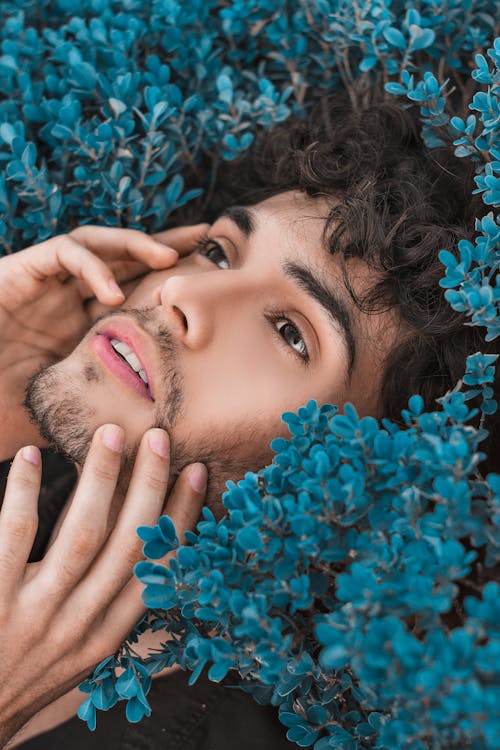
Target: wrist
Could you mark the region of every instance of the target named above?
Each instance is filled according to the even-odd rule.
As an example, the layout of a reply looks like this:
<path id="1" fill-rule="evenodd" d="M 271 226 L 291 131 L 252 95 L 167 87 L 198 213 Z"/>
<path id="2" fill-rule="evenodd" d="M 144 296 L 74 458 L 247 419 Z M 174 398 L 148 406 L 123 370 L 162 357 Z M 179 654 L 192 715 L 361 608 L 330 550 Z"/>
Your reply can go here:
<path id="1" fill-rule="evenodd" d="M 0 713 L 0 750 L 7 750 L 11 746 L 10 741 L 14 739 L 15 736 L 22 727 L 25 722 L 25 720 L 20 712 L 12 713 L 2 710 Z"/>

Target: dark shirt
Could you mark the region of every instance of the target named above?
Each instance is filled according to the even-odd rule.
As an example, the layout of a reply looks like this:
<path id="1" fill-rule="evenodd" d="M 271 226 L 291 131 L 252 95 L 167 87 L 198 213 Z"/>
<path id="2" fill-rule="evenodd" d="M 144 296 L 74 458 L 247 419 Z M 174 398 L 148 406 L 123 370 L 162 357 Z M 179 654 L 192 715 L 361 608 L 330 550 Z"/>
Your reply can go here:
<path id="1" fill-rule="evenodd" d="M 125 716 L 125 703 L 121 702 L 107 712 L 98 711 L 96 731 L 90 732 L 83 721 L 74 717 L 54 728 L 18 745 L 18 750 L 92 750 L 289 750 L 298 746 L 286 740 L 286 729 L 279 721 L 274 707 L 257 705 L 253 698 L 236 687 L 234 678 L 228 678 L 220 684 L 210 682 L 203 674 L 193 686 L 188 686 L 189 673 L 180 671 L 153 681 L 148 697 L 152 711 L 152 715 L 136 724 L 129 723 Z M 53 527 L 75 483 L 76 473 L 74 467 L 53 451 L 44 449 L 42 483 L 39 506 L 39 530 L 30 558 L 31 562 L 38 560 L 43 556 Z M 0 466 L 0 498 L 3 498 L 5 484 L 10 462 L 2 462 Z"/>

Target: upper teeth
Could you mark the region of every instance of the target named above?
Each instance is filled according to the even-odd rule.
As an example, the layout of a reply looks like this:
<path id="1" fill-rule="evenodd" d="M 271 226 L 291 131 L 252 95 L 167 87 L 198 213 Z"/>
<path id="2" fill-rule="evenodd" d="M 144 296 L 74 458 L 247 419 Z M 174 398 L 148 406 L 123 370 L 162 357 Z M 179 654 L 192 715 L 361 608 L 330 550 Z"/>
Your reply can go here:
<path id="1" fill-rule="evenodd" d="M 147 386 L 148 384 L 148 379 L 140 361 L 130 347 L 122 341 L 113 337 L 110 341 L 112 346 L 128 363 L 131 367 L 140 377 Z"/>

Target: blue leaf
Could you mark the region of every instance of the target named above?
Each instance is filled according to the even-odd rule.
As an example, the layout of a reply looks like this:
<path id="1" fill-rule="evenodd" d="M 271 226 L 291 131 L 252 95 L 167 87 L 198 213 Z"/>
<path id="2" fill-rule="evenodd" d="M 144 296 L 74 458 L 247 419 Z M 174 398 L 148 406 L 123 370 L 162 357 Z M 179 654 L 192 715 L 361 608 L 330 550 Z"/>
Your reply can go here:
<path id="1" fill-rule="evenodd" d="M 183 177 L 179 174 L 174 176 L 165 190 L 165 200 L 168 206 L 175 205 L 179 198 L 183 189 L 184 185 L 184 181 Z"/>
<path id="2" fill-rule="evenodd" d="M 0 125 L 0 138 L 6 143 L 10 146 L 13 140 L 16 135 L 16 132 L 14 128 L 10 123 L 5 122 Z"/>
<path id="3" fill-rule="evenodd" d="M 383 35 L 386 40 L 391 44 L 401 50 L 405 50 L 407 45 L 407 41 L 404 36 L 397 28 L 391 27 L 386 27 L 383 31 Z"/>
<path id="4" fill-rule="evenodd" d="M 385 90 L 389 93 L 399 95 L 405 95 L 407 90 L 405 86 L 396 82 L 390 82 L 384 85 Z"/>
<path id="5" fill-rule="evenodd" d="M 432 45 L 435 40 L 435 32 L 431 29 L 421 29 L 416 25 L 412 24 L 409 26 L 410 38 L 409 50 L 414 51 L 426 48 Z"/>
<path id="6" fill-rule="evenodd" d="M 31 142 L 27 144 L 27 145 L 22 155 L 21 161 L 25 166 L 31 170 L 35 166 L 36 156 L 36 146 Z"/>

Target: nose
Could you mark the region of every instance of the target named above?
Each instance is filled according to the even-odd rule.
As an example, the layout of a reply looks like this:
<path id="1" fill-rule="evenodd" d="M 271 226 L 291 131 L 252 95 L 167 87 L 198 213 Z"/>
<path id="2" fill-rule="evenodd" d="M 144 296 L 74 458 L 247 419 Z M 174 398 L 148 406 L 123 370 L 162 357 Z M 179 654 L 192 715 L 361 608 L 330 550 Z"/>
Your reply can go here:
<path id="1" fill-rule="evenodd" d="M 217 317 L 224 314 L 223 309 L 237 293 L 234 284 L 236 279 L 228 279 L 228 275 L 234 276 L 231 271 L 227 270 L 222 273 L 218 272 L 199 273 L 170 276 L 156 292 L 156 301 L 162 306 L 164 318 L 179 342 L 193 350 L 202 348 L 210 343 L 214 335 Z"/>

